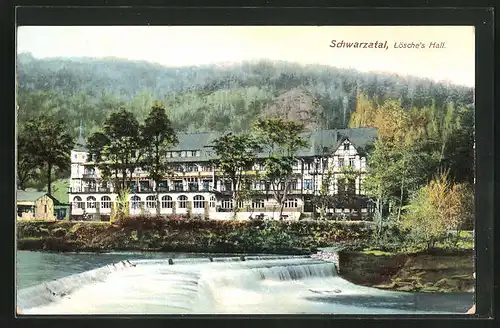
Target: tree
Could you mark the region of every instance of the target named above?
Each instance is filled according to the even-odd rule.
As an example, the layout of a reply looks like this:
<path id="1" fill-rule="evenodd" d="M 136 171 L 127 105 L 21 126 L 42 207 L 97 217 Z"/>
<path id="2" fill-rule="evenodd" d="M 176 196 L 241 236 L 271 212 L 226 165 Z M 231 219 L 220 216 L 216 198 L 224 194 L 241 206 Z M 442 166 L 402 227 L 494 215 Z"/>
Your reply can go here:
<path id="1" fill-rule="evenodd" d="M 121 182 L 120 189 L 126 189 L 127 170 L 131 174 L 138 165 L 142 154 L 140 144 L 140 136 L 139 132 L 140 126 L 133 113 L 122 108 L 116 111 L 112 112 L 108 119 L 106 119 L 104 126 L 104 134 L 110 142 L 104 146 L 102 154 L 106 159 L 112 163 L 115 168 L 115 173 L 121 170 Z"/>
<path id="2" fill-rule="evenodd" d="M 349 127 L 355 128 L 358 127 L 369 127 L 373 126 L 374 122 L 374 118 L 376 114 L 376 106 L 368 97 L 363 94 L 358 94 L 356 101 L 356 107 L 355 111 L 351 115 L 349 123 Z"/>
<path id="3" fill-rule="evenodd" d="M 52 177 L 53 169 L 57 168 L 64 171 L 70 167 L 70 152 L 74 145 L 73 137 L 66 131 L 67 127 L 66 123 L 62 120 L 44 115 L 42 115 L 36 118 L 28 120 L 22 127 L 23 135 L 21 139 L 21 149 L 17 149 L 24 152 L 29 155 L 39 168 L 46 170 L 46 175 L 48 190 L 48 194 L 52 194 Z"/>
<path id="4" fill-rule="evenodd" d="M 24 190 L 28 181 L 33 178 L 37 177 L 37 166 L 36 157 L 28 151 L 30 141 L 28 136 L 24 132 L 20 130 L 18 134 L 17 143 L 17 166 L 16 168 L 18 189 Z"/>
<path id="5" fill-rule="evenodd" d="M 230 132 L 221 136 L 214 141 L 212 146 L 217 158 L 213 161 L 216 166 L 231 183 L 233 202 L 233 218 L 236 218 L 236 214 L 238 211 L 238 207 L 240 199 L 240 190 L 245 177 L 245 171 L 247 171 L 255 161 L 255 157 L 260 148 L 255 138 L 250 135 L 245 133 L 236 135 Z"/>
<path id="6" fill-rule="evenodd" d="M 265 177 L 270 183 L 275 200 L 279 203 L 280 207 L 279 217 L 281 218 L 285 202 L 289 193 L 290 181 L 293 175 L 293 167 L 297 160 L 294 154 L 299 149 L 307 146 L 307 142 L 302 138 L 301 134 L 304 129 L 303 124 L 285 119 L 280 117 L 267 117 L 258 119 L 254 125 L 254 130 L 262 149 L 266 151 L 268 155 L 264 160 L 265 172 Z"/>
<path id="7" fill-rule="evenodd" d="M 472 215 L 473 209 L 473 193 L 471 188 L 464 184 L 459 184 L 455 183 L 450 179 L 448 171 L 441 171 L 436 177 L 418 191 L 408 206 L 405 206 L 402 225 L 405 229 L 409 230 L 413 238 L 413 242 L 421 242 L 425 243 L 427 248 L 433 247 L 436 241 L 447 231 L 452 230 L 456 230 L 458 234 L 461 225 L 469 220 Z"/>
<path id="8" fill-rule="evenodd" d="M 156 205 L 157 215 L 160 215 L 159 182 L 170 170 L 168 166 L 166 151 L 179 142 L 178 141 L 176 134 L 172 127 L 172 123 L 166 113 L 165 107 L 159 102 L 154 102 L 149 114 L 146 118 L 143 126 L 141 126 L 141 139 L 144 150 L 144 155 L 140 166 L 147 171 L 155 183 L 156 201 Z"/>

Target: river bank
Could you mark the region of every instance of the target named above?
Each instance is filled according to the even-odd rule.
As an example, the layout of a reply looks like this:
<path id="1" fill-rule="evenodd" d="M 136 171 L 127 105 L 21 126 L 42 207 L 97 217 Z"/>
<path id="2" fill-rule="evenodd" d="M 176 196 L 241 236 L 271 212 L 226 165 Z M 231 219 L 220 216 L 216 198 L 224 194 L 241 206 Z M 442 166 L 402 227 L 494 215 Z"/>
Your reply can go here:
<path id="1" fill-rule="evenodd" d="M 472 250 L 408 254 L 397 254 L 378 252 L 366 252 L 349 246 L 372 237 L 373 225 L 369 222 L 295 221 L 237 221 L 167 220 L 159 218 L 144 217 L 123 220 L 112 224 L 107 222 L 80 222 L 60 221 L 56 222 L 36 221 L 19 221 L 17 225 L 17 238 L 18 250 L 69 252 L 93 252 L 106 253 L 115 251 L 171 252 L 216 253 L 240 253 L 296 255 L 308 255 L 316 253 L 319 248 L 334 245 L 345 245 L 344 251 L 339 253 L 340 275 L 347 280 L 358 285 L 390 290 L 420 292 L 470 292 L 474 287 Z"/>
<path id="2" fill-rule="evenodd" d="M 358 285 L 373 287 L 380 289 L 409 292 L 473 292 L 475 284 L 473 273 L 473 250 L 453 251 L 435 250 L 421 253 L 407 254 L 402 253 L 397 254 L 370 252 L 355 252 L 349 251 L 341 252 L 339 256 L 340 266 L 340 275 L 345 279 Z"/>
<path id="3" fill-rule="evenodd" d="M 307 254 L 315 252 L 317 248 L 339 243 L 345 243 L 368 238 L 373 230 L 373 225 L 369 222 L 296 221 L 270 221 L 262 220 L 240 221 L 196 220 L 166 220 L 162 218 L 146 217 L 134 217 L 111 224 L 107 222 L 85 222 L 59 221 L 55 222 L 37 221 L 17 221 L 17 242 L 19 250 L 32 250 L 104 252 L 113 251 L 151 251 L 176 252 L 241 253 Z"/>

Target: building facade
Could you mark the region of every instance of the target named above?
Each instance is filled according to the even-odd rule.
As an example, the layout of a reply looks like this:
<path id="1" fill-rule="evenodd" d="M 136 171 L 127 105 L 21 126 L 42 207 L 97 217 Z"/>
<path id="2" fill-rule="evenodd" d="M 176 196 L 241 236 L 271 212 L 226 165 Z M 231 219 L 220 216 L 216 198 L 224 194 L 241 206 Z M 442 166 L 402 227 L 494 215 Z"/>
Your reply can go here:
<path id="1" fill-rule="evenodd" d="M 215 133 L 178 134 L 179 144 L 166 154 L 174 173 L 162 180 L 157 187 L 145 171 L 139 168 L 127 174 L 128 195 L 131 215 L 147 214 L 156 215 L 156 188 L 158 188 L 161 214 L 189 214 L 195 216 L 219 219 L 230 218 L 233 206 L 231 185 L 212 163 L 214 156 L 210 146 L 219 135 Z M 317 211 L 313 197 L 325 192 L 332 195 L 345 193 L 356 195 L 358 200 L 357 204 L 337 204 L 328 208 L 327 212 L 340 215 L 363 217 L 370 213 L 369 204 L 364 197 L 363 183 L 367 172 L 366 155 L 368 147 L 372 144 L 377 134 L 376 128 L 355 128 L 353 129 L 325 130 L 304 133 L 303 138 L 308 141 L 308 146 L 296 152 L 297 161 L 293 167 L 293 175 L 289 187 L 289 194 L 284 206 L 284 215 L 291 218 L 297 218 L 302 213 L 312 213 Z M 105 179 L 97 164 L 90 157 L 81 133 L 76 147 L 71 153 L 71 172 L 69 200 L 72 205 L 70 214 L 73 219 L 84 218 L 105 219 L 110 217 L 114 203 L 119 199 L 112 182 Z M 257 177 L 264 171 L 263 162 L 264 156 L 262 153 L 246 174 L 249 178 L 246 187 L 253 194 L 252 198 L 240 203 L 241 218 L 253 217 L 257 215 L 274 216 L 279 210 L 279 205 L 274 198 L 269 183 Z"/>

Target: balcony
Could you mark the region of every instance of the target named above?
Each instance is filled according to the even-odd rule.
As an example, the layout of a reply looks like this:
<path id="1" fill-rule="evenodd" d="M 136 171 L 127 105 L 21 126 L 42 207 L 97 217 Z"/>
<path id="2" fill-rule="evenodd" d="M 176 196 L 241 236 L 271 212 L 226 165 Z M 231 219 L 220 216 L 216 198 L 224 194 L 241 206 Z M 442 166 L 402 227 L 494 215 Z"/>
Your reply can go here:
<path id="1" fill-rule="evenodd" d="M 85 179 L 96 179 L 97 177 L 98 176 L 94 173 L 86 172 L 87 173 L 83 173 L 82 178 Z"/>
<path id="2" fill-rule="evenodd" d="M 191 192 L 195 191 L 199 191 L 199 187 L 198 184 L 189 184 L 188 187 L 188 191 L 192 191 Z"/>

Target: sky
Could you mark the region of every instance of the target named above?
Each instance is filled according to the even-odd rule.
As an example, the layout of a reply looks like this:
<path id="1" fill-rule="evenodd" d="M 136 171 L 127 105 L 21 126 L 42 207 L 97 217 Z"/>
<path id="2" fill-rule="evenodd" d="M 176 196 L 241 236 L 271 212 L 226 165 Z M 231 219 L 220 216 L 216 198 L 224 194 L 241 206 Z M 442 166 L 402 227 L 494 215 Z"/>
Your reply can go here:
<path id="1" fill-rule="evenodd" d="M 280 60 L 304 64 L 320 64 L 363 71 L 387 72 L 429 78 L 435 81 L 442 81 L 474 87 L 475 65 L 474 29 L 470 26 L 291 26 L 56 26 L 22 26 L 18 28 L 17 43 L 17 53 L 30 52 L 35 58 L 60 57 L 115 57 L 134 60 L 144 60 L 172 67 L 211 64 L 224 64 L 263 59 Z M 330 47 L 332 40 L 348 42 L 387 42 L 388 49 L 372 49 L 366 48 L 350 49 Z M 423 49 L 396 48 L 393 46 L 404 42 L 422 43 L 427 47 Z M 444 43 L 445 48 L 428 48 L 431 42 Z"/>

